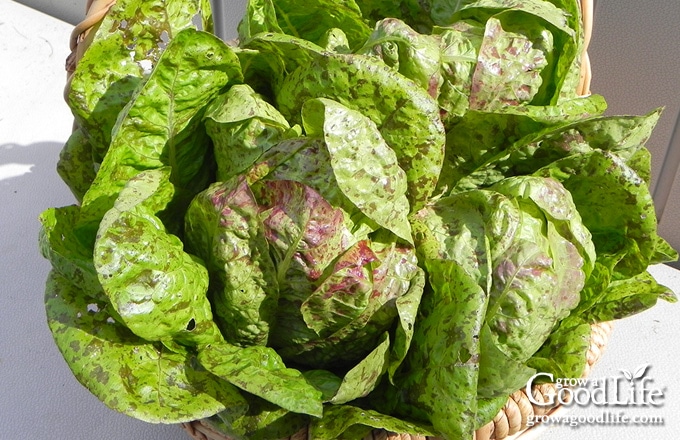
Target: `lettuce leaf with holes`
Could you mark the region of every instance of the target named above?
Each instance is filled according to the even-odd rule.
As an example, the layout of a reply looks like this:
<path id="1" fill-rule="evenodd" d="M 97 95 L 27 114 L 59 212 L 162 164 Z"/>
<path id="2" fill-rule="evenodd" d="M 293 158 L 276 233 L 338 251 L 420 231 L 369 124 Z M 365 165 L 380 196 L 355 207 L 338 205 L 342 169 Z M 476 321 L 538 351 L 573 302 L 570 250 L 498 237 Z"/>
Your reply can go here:
<path id="1" fill-rule="evenodd" d="M 183 29 L 200 29 L 212 32 L 212 12 L 209 0 L 170 0 L 161 8 L 140 0 L 122 0 L 116 2 L 100 23 L 94 26 L 82 47 L 87 47 L 67 88 L 67 100 L 77 122 L 91 146 L 94 161 L 99 164 L 108 150 L 112 137 L 112 132 L 119 114 L 133 98 L 139 85 L 145 81 L 149 73 L 158 62 L 168 43 Z"/>

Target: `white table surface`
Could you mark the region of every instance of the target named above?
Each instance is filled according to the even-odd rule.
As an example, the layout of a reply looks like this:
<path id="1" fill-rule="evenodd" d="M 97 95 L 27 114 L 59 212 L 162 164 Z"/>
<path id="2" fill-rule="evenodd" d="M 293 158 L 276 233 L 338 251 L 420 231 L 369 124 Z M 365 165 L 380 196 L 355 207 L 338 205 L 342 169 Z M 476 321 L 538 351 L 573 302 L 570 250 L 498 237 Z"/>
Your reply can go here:
<path id="1" fill-rule="evenodd" d="M 177 426 L 151 425 L 109 410 L 76 381 L 57 350 L 45 321 L 42 290 L 50 266 L 39 254 L 37 243 L 39 213 L 48 207 L 72 204 L 74 199 L 55 171 L 59 151 L 70 133 L 72 118 L 61 97 L 65 76 L 63 68 L 71 26 L 9 0 L 0 0 L 0 207 L 0 387 L 0 440 L 30 439 L 35 440 L 185 440 L 189 437 Z M 617 426 L 585 425 L 575 428 L 560 426 L 544 426 L 530 436 L 554 440 L 654 439 L 658 440 L 675 439 L 680 431 L 680 377 L 677 366 L 680 331 L 680 305 L 659 304 L 653 309 L 618 323 L 603 358 L 593 371 L 590 378 L 621 377 L 621 370 L 631 371 L 644 364 L 651 364 L 646 377 L 664 391 L 664 404 L 655 408 L 611 408 L 606 410 L 629 415 L 664 417 L 664 426 Z M 650 269 L 660 282 L 680 293 L 680 271 L 661 265 Z M 603 408 L 573 407 L 566 414 L 596 417 Z"/>

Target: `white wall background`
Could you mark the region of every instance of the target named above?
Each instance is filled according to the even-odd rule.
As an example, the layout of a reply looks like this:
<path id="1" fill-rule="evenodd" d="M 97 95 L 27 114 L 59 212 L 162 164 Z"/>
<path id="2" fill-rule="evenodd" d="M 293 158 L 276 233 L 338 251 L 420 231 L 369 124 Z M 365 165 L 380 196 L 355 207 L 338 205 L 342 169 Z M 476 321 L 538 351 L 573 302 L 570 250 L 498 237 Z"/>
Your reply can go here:
<path id="1" fill-rule="evenodd" d="M 594 31 L 589 52 L 593 68 L 592 92 L 604 95 L 609 104 L 609 114 L 644 114 L 658 107 L 666 107 L 661 120 L 648 144 L 653 156 L 652 188 L 659 217 L 661 235 L 669 241 L 676 249 L 680 249 L 680 229 L 677 225 L 680 215 L 680 0 L 595 0 L 595 10 Z M 227 39 L 234 38 L 236 27 L 245 8 L 246 0 L 213 0 L 217 34 Z M 83 17 L 86 0 L 18 0 L 20 2 L 71 23 L 76 23 Z"/>

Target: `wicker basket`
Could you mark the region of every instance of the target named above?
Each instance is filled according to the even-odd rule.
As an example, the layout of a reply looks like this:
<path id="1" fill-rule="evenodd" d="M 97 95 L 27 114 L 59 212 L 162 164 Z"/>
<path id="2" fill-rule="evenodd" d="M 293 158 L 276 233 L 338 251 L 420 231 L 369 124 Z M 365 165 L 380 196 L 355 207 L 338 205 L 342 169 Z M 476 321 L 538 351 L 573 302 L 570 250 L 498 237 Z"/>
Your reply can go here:
<path id="1" fill-rule="evenodd" d="M 506 403 L 493 420 L 476 431 L 473 440 L 508 440 L 517 439 L 529 429 L 527 423 L 530 417 L 546 415 L 556 410 L 558 405 L 542 405 L 532 404 L 524 388 L 511 394 Z M 64 95 L 66 99 L 70 89 L 71 79 L 76 67 L 92 40 L 94 32 L 116 0 L 87 0 L 85 18 L 73 28 L 69 43 L 71 52 L 66 61 L 67 80 Z M 590 95 L 591 66 L 587 51 L 592 32 L 593 0 L 580 0 L 584 30 L 584 49 L 581 64 L 581 74 L 577 92 L 581 96 Z M 592 325 L 591 339 L 583 376 L 587 376 L 592 368 L 602 355 L 612 329 L 612 323 L 607 322 Z M 232 440 L 211 426 L 209 420 L 205 419 L 182 424 L 182 428 L 195 440 Z M 375 429 L 362 440 L 438 440 L 436 438 L 390 432 L 380 429 Z M 533 401 L 538 402 L 555 401 L 552 397 L 557 394 L 557 385 L 547 383 L 534 386 L 532 390 Z M 308 428 L 303 429 L 284 440 L 310 440 Z"/>

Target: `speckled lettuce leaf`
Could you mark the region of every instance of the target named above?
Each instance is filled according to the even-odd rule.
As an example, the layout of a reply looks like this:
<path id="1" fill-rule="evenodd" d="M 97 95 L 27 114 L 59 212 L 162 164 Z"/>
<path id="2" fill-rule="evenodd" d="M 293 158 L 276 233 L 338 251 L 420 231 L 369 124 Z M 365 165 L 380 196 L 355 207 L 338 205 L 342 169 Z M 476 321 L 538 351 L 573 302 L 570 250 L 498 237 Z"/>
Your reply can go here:
<path id="1" fill-rule="evenodd" d="M 474 172 L 477 176 L 486 175 L 488 184 L 494 178 L 530 174 L 558 160 L 571 155 L 587 153 L 595 149 L 610 151 L 620 157 L 647 182 L 649 178 L 649 152 L 644 147 L 661 113 L 657 110 L 643 116 L 608 116 L 589 118 L 576 122 L 551 126 L 528 135 L 518 140 L 506 150 L 488 160 Z"/>
<path id="2" fill-rule="evenodd" d="M 304 370 L 303 373 L 308 382 L 315 386 L 318 390 L 322 392 L 322 398 L 324 403 L 329 402 L 337 392 L 342 382 L 342 378 L 328 370 L 316 369 L 311 369 L 309 370 Z"/>
<path id="3" fill-rule="evenodd" d="M 336 28 L 332 28 L 327 31 L 318 44 L 323 47 L 326 51 L 330 52 L 345 53 L 351 53 L 350 44 L 347 37 L 346 33 L 342 29 Z"/>
<path id="4" fill-rule="evenodd" d="M 259 159 L 262 154 L 279 141 L 290 128 L 288 123 L 278 111 L 260 96 L 249 86 L 245 84 L 231 86 L 227 92 L 218 96 L 207 108 L 204 117 L 207 132 L 213 142 L 214 159 L 217 165 L 216 181 L 225 181 L 245 171 Z"/>
<path id="5" fill-rule="evenodd" d="M 317 282 L 295 283 L 279 305 L 277 328 L 272 337 L 272 343 L 284 359 L 301 363 L 314 368 L 326 368 L 352 365 L 363 358 L 374 346 L 373 342 L 377 335 L 365 325 L 371 316 L 374 302 L 369 302 L 372 293 L 371 268 L 369 264 L 377 259 L 364 240 L 342 253 L 325 278 Z M 384 325 L 377 328 L 378 335 L 385 330 Z"/>
<path id="6" fill-rule="evenodd" d="M 639 151 L 644 150 L 645 146 L 658 122 L 663 109 L 656 109 L 645 115 L 637 116 L 609 116 L 599 117 L 573 124 L 561 133 L 559 146 L 564 150 L 570 150 L 569 146 L 583 138 L 589 144 L 591 148 L 611 151 L 628 163 L 632 160 Z M 575 134 L 571 140 L 569 134 Z M 571 133 L 570 130 L 577 130 Z"/>
<path id="7" fill-rule="evenodd" d="M 337 183 L 344 195 L 365 215 L 407 242 L 412 243 L 411 231 L 407 218 L 410 208 L 406 195 L 407 189 L 407 176 L 400 167 L 394 151 L 386 144 L 374 123 L 359 112 L 350 109 L 334 101 L 322 98 L 307 101 L 302 109 L 302 117 L 305 130 L 309 136 L 323 137 L 330 156 L 330 163 Z"/>
<path id="8" fill-rule="evenodd" d="M 487 22 L 483 40 L 479 49 L 478 60 L 472 79 L 472 85 L 469 99 L 470 109 L 492 111 L 508 106 L 515 106 L 531 102 L 539 91 L 543 82 L 541 71 L 548 63 L 545 52 L 534 45 L 530 38 L 521 33 L 505 30 L 500 20 L 491 17 Z M 533 28 L 528 23 L 524 23 L 523 32 Z M 541 27 L 535 32 L 541 35 Z"/>
<path id="9" fill-rule="evenodd" d="M 39 239 L 40 248 L 42 256 L 50 261 L 53 271 L 68 280 L 82 290 L 84 296 L 102 300 L 107 300 L 98 278 L 92 259 L 92 249 L 82 245 L 75 235 L 74 229 L 78 221 L 80 209 L 76 204 L 64 207 L 50 208 L 42 212 L 39 218 L 41 225 Z"/>
<path id="10" fill-rule="evenodd" d="M 673 303 L 677 302 L 677 296 L 672 290 L 665 286 L 658 284 L 649 272 L 645 271 L 630 278 L 611 282 L 598 297 L 596 303 L 579 315 L 586 321 L 592 323 L 622 319 L 651 308 L 661 299 Z"/>
<path id="11" fill-rule="evenodd" d="M 391 368 L 397 368 L 403 360 L 403 354 L 399 350 L 407 350 L 412 338 L 413 327 L 409 327 L 409 312 L 415 312 L 423 292 L 424 284 L 422 270 L 418 268 L 415 253 L 412 248 L 389 243 L 373 241 L 370 245 L 374 258 L 362 246 L 366 242 L 360 242 L 336 262 L 336 271 L 327 278 L 309 298 L 316 300 L 317 309 L 313 308 L 314 303 L 308 302 L 309 308 L 304 310 L 312 320 L 316 310 L 320 310 L 319 294 L 324 291 L 334 291 L 353 282 L 347 276 L 350 272 L 342 274 L 345 278 L 336 276 L 336 272 L 351 267 L 352 262 L 363 258 L 376 259 L 371 264 L 372 272 L 366 273 L 368 282 L 372 282 L 372 292 L 365 308 L 361 313 L 355 313 L 355 319 L 345 320 L 346 324 L 327 337 L 325 341 L 317 344 L 321 347 L 325 346 L 328 351 L 324 356 L 334 353 L 338 357 L 349 361 L 351 356 L 355 356 L 357 361 L 367 352 L 369 347 L 374 347 L 378 342 L 378 336 L 384 331 L 393 327 L 396 320 L 406 328 L 402 334 L 398 329 L 395 337 L 397 341 L 389 360 Z M 311 354 L 315 357 L 322 354 L 315 354 L 313 341 L 307 349 L 312 348 Z"/>
<path id="12" fill-rule="evenodd" d="M 578 251 L 582 261 L 569 259 L 567 265 L 560 270 L 569 270 L 570 264 L 584 273 L 585 277 L 589 276 L 595 265 L 596 255 L 591 233 L 586 227 L 571 195 L 561 183 L 553 179 L 530 176 L 514 176 L 503 180 L 489 188 L 517 201 L 522 205 L 524 201 L 535 205 L 545 217 L 550 229 L 546 233 L 550 239 L 559 239 L 552 234 L 559 234 L 564 240 L 568 240 Z M 555 250 L 557 243 L 551 243 L 555 257 L 568 258 L 563 254 Z M 569 278 L 576 279 L 583 279 L 583 277 L 574 272 Z M 570 287 L 580 291 L 579 283 Z M 555 267 L 562 262 L 554 262 Z"/>
<path id="13" fill-rule="evenodd" d="M 342 404 L 366 396 L 376 388 L 383 375 L 387 370 L 389 361 L 390 341 L 389 333 L 384 333 L 378 343 L 372 351 L 345 374 L 339 387 L 330 402 L 334 404 Z"/>
<path id="14" fill-rule="evenodd" d="M 62 276 L 52 272 L 47 281 L 45 304 L 48 322 L 57 346 L 77 379 L 106 405 L 119 412 L 152 423 L 180 423 L 208 417 L 228 407 L 242 413 L 248 407 L 236 388 L 201 368 L 191 367 L 196 364 L 195 356 L 185 350 L 168 350 L 163 344 L 149 342 L 140 338 L 112 318 L 107 303 L 86 298 L 81 293 L 81 288 L 75 286 Z"/>
<path id="15" fill-rule="evenodd" d="M 140 0 L 119 0 L 112 7 L 100 23 L 95 25 L 82 47 L 90 43 L 74 74 L 67 98 L 76 120 L 92 147 L 95 161 L 100 162 L 107 150 L 111 141 L 111 133 L 119 114 L 132 98 L 136 90 L 145 80 L 151 70 L 157 63 L 169 40 L 173 39 L 183 29 L 201 27 L 208 32 L 212 30 L 212 15 L 210 2 L 206 0 L 171 0 L 164 2 L 163 7 Z"/>
<path id="16" fill-rule="evenodd" d="M 290 180 L 304 184 L 320 194 L 323 198 L 334 207 L 339 208 L 343 211 L 345 225 L 358 241 L 381 226 L 361 212 L 343 192 L 336 179 L 331 164 L 330 154 L 323 139 L 303 136 L 284 140 L 273 146 L 261 156 L 260 160 L 247 172 L 246 179 L 250 184 L 259 180 Z"/>
<path id="17" fill-rule="evenodd" d="M 298 182 L 310 187 L 320 194 L 328 202 L 334 206 L 344 208 L 346 212 L 356 210 L 356 206 L 343 194 L 334 175 L 331 163 L 330 154 L 323 139 L 304 136 L 284 140 L 271 147 L 249 171 L 246 176 L 251 183 L 261 179 L 270 180 L 289 180 Z"/>
<path id="18" fill-rule="evenodd" d="M 297 352 L 298 359 L 301 352 L 324 346 L 329 347 L 333 344 L 332 336 L 360 317 L 368 309 L 373 291 L 371 264 L 378 259 L 366 240 L 361 240 L 338 256 L 327 276 L 310 286 L 313 290 L 306 292 L 299 292 L 307 295 L 295 302 L 294 309 L 289 312 L 287 317 L 282 319 L 281 324 L 289 323 L 296 331 L 278 335 L 277 342 L 286 348 L 282 353 Z M 346 362 L 351 362 L 358 356 L 348 353 L 344 355 Z M 363 354 L 368 347 L 357 347 L 354 352 L 358 351 Z"/>
<path id="19" fill-rule="evenodd" d="M 280 308 L 279 323 L 280 330 L 275 332 L 281 356 L 317 368 L 342 368 L 351 367 L 365 357 L 378 343 L 382 333 L 391 328 L 398 318 L 397 299 L 409 293 L 411 288 L 418 288 L 418 269 L 414 251 L 406 247 L 363 240 L 350 248 L 335 261 L 332 268 L 306 300 L 299 305 L 295 303 Z"/>
<path id="20" fill-rule="evenodd" d="M 497 156 L 507 150 L 517 141 L 546 127 L 548 124 L 523 115 L 469 111 L 447 131 L 446 148 L 446 153 L 438 188 L 444 192 L 469 190 L 487 186 L 502 179 L 502 173 L 487 170 L 486 163 L 495 160 Z"/>
<path id="21" fill-rule="evenodd" d="M 216 182 L 193 199 L 185 216 L 185 241 L 187 248 L 205 261 L 211 278 L 210 294 L 215 310 L 216 319 L 227 341 L 237 345 L 266 344 L 278 299 L 278 288 L 276 268 L 270 256 L 264 228 L 259 217 L 259 207 L 253 194 L 242 177 L 237 177 L 225 182 Z"/>
<path id="22" fill-rule="evenodd" d="M 269 94 L 277 91 L 288 74 L 299 68 L 306 68 L 315 59 L 323 55 L 324 47 L 299 37 L 282 33 L 267 32 L 255 35 L 247 40 L 240 42 L 240 47 L 244 49 L 240 54 L 243 71 L 248 84 L 255 84 L 258 91 Z"/>
<path id="23" fill-rule="evenodd" d="M 255 197 L 260 207 L 259 217 L 262 222 L 264 235 L 269 245 L 269 252 L 276 266 L 276 278 L 279 285 L 281 297 L 290 301 L 303 301 L 316 288 L 316 284 L 337 258 L 353 245 L 356 240 L 345 226 L 343 212 L 331 205 L 313 189 L 299 182 L 283 180 L 262 181 L 254 186 Z"/>
<path id="24" fill-rule="evenodd" d="M 273 1 L 271 0 L 248 0 L 246 4 L 246 10 L 237 27 L 239 41 L 245 41 L 258 34 L 267 32 L 284 33 L 279 26 Z"/>
<path id="25" fill-rule="evenodd" d="M 486 293 L 491 289 L 491 275 L 494 262 L 510 248 L 520 226 L 522 213 L 510 199 L 497 192 L 482 190 L 474 190 L 441 198 L 430 206 L 419 211 L 412 219 L 417 251 L 420 259 L 443 259 L 455 261 L 469 276 L 473 277 Z"/>
<path id="26" fill-rule="evenodd" d="M 170 172 L 168 168 L 143 172 L 130 181 L 121 192 L 114 206 L 107 212 L 102 220 L 95 244 L 93 261 L 101 284 L 113 307 L 129 329 L 141 338 L 151 341 L 173 340 L 192 345 L 222 341 L 222 337 L 212 318 L 211 306 L 206 296 L 208 285 L 208 273 L 204 266 L 192 256 L 184 252 L 184 246 L 178 237 L 170 234 L 155 214 L 164 207 L 172 193 L 172 185 L 169 181 Z"/>
<path id="27" fill-rule="evenodd" d="M 498 347 L 511 357 L 521 362 L 525 361 L 537 351 L 560 320 L 566 317 L 578 304 L 587 275 L 590 271 L 594 260 L 593 244 L 589 232 L 581 224 L 579 214 L 567 191 L 555 180 L 521 176 L 507 179 L 494 185 L 492 189 L 512 198 L 522 212 L 520 225 L 510 247 L 493 262 L 492 286 L 486 320 L 496 339 Z"/>
<path id="28" fill-rule="evenodd" d="M 73 131 L 60 153 L 56 169 L 60 177 L 67 185 L 78 201 L 81 202 L 84 195 L 90 187 L 96 176 L 96 172 L 92 148 L 81 128 Z"/>
<path id="29" fill-rule="evenodd" d="M 488 186 L 508 176 L 500 165 L 495 165 L 509 154 L 516 145 L 522 145 L 540 132 L 599 115 L 607 108 L 601 96 L 593 95 L 588 97 L 579 98 L 552 106 L 508 106 L 495 112 L 468 110 L 463 117 L 457 119 L 447 128 L 446 153 L 439 184 L 439 191 L 447 192 L 468 190 Z"/>
<path id="30" fill-rule="evenodd" d="M 472 84 L 472 78 L 478 59 L 478 51 L 484 35 L 484 29 L 480 24 L 462 22 L 453 27 L 436 27 L 431 31 L 438 37 L 441 63 L 440 71 L 442 82 L 438 98 L 438 102 L 442 110 L 442 121 L 446 127 L 458 117 L 463 116 L 470 107 L 469 100 Z"/>
<path id="31" fill-rule="evenodd" d="M 495 418 L 507 403 L 509 398 L 506 394 L 495 398 L 478 398 L 478 405 L 476 427 L 478 429 L 483 427 Z"/>
<path id="32" fill-rule="evenodd" d="M 433 292 L 423 297 L 418 324 L 414 334 L 412 347 L 407 357 L 406 375 L 397 383 L 403 399 L 399 410 L 431 424 L 436 432 L 446 438 L 471 438 L 475 428 L 477 407 L 477 389 L 480 349 L 479 340 L 487 305 L 488 297 L 474 278 L 468 275 L 462 267 L 450 260 L 426 260 L 425 265 Z"/>
<path id="33" fill-rule="evenodd" d="M 570 325 L 563 325 L 551 334 L 549 338 L 539 351 L 526 363 L 536 370 L 545 373 L 552 373 L 555 377 L 566 378 L 578 378 L 582 376 L 584 369 L 587 364 L 587 353 L 590 347 L 590 342 L 592 331 L 590 325 L 581 319 Z"/>
<path id="34" fill-rule="evenodd" d="M 655 252 L 649 264 L 658 264 L 677 261 L 679 257 L 678 251 L 671 246 L 664 238 L 658 236 L 654 238 L 655 244 Z"/>
<path id="35" fill-rule="evenodd" d="M 228 82 L 238 80 L 241 74 L 238 60 L 233 51 L 216 37 L 208 33 L 187 29 L 175 36 L 170 42 L 158 63 L 144 84 L 131 99 L 114 128 L 110 148 L 90 189 L 83 198 L 81 220 L 83 230 L 92 230 L 109 208 L 126 182 L 140 171 L 168 166 L 172 168 L 171 180 L 174 185 L 192 194 L 201 190 L 207 186 L 210 164 L 207 158 L 209 143 L 199 120 L 204 107 Z"/>
<path id="36" fill-rule="evenodd" d="M 352 439 L 361 438 L 373 428 L 382 429 L 396 433 L 411 433 L 415 435 L 435 435 L 435 431 L 428 424 L 408 421 L 372 410 L 346 404 L 344 405 L 334 405 L 326 406 L 324 410 L 324 418 L 317 420 L 312 420 L 309 428 L 312 438 L 327 439 Z"/>
<path id="37" fill-rule="evenodd" d="M 413 211 L 425 204 L 435 187 L 442 165 L 444 150 L 444 129 L 439 116 L 439 106 L 431 96 L 412 81 L 395 72 L 375 57 L 355 54 L 335 54 L 329 53 L 300 68 L 287 76 L 276 96 L 277 107 L 291 123 L 299 123 L 301 119 L 300 111 L 304 102 L 312 98 L 325 98 L 333 100 L 352 110 L 359 112 L 375 123 L 383 139 L 396 154 L 400 166 L 406 173 L 408 185 L 407 195 Z"/>
<path id="38" fill-rule="evenodd" d="M 525 386 L 529 378 L 537 371 L 528 366 L 526 360 L 522 361 L 504 352 L 498 344 L 498 339 L 487 323 L 483 325 L 479 338 L 480 343 L 479 370 L 477 388 L 478 397 L 482 399 L 494 399 L 503 398 L 507 401 L 507 396 Z M 488 418 L 484 422 L 490 421 L 497 413 Z"/>
<path id="39" fill-rule="evenodd" d="M 475 190 L 452 195 L 439 200 L 413 217 L 413 223 L 418 251 L 421 258 L 441 258 L 455 261 L 490 297 L 486 321 L 493 333 L 498 348 L 511 358 L 523 363 L 539 348 L 551 332 L 554 326 L 576 306 L 587 275 L 592 269 L 595 257 L 590 235 L 582 223 L 578 212 L 567 191 L 555 180 L 532 177 L 514 177 L 502 181 L 486 190 Z"/>
<path id="40" fill-rule="evenodd" d="M 606 266 L 615 265 L 614 270 L 625 276 L 632 276 L 645 271 L 655 254 L 657 231 L 657 222 L 652 198 L 647 185 L 619 156 L 606 151 L 594 150 L 594 151 L 571 156 L 557 161 L 537 171 L 537 175 L 552 177 L 562 183 L 570 192 L 585 225 L 591 232 L 599 260 Z"/>
<path id="41" fill-rule="evenodd" d="M 390 0 L 357 0 L 357 3 L 362 12 L 363 16 L 367 18 L 372 22 L 376 22 L 386 17 L 398 18 L 402 20 L 410 26 L 422 33 L 426 33 L 431 28 L 432 24 L 430 18 L 426 12 L 426 3 L 416 0 L 404 0 L 399 2 L 395 2 Z"/>
<path id="42" fill-rule="evenodd" d="M 279 356 L 272 348 L 259 346 L 240 347 L 224 344 L 211 344 L 200 349 L 197 360 L 209 371 L 217 376 L 246 391 L 289 411 L 321 417 L 323 409 L 322 402 L 322 393 L 309 383 L 298 369 L 287 368 Z"/>
<path id="43" fill-rule="evenodd" d="M 556 43 L 554 48 L 558 49 L 553 55 L 554 60 L 553 65 L 554 72 L 550 81 L 553 85 L 546 88 L 546 97 L 551 96 L 551 103 L 560 103 L 571 100 L 577 95 L 579 85 L 581 81 L 581 65 L 583 61 L 582 56 L 584 48 L 585 29 L 583 25 L 583 17 L 580 2 L 569 0 L 551 0 L 550 2 L 560 10 L 566 20 L 563 26 L 561 20 L 556 25 L 562 32 L 554 34 Z M 555 24 L 553 20 L 548 20 L 551 24 Z"/>
<path id="44" fill-rule="evenodd" d="M 371 31 L 367 21 L 363 18 L 360 10 L 354 0 L 315 0 L 311 5 L 308 1 L 296 0 L 275 0 L 274 5 L 279 25 L 285 34 L 296 36 L 315 43 L 319 43 L 329 29 L 336 28 L 342 29 L 346 34 L 349 40 L 351 48 L 359 47 L 366 39 Z"/>
<path id="45" fill-rule="evenodd" d="M 395 375 L 405 358 L 410 348 L 414 333 L 418 310 L 422 299 L 426 282 L 425 272 L 419 268 L 410 281 L 409 290 L 395 301 L 399 317 L 398 325 L 395 330 L 395 334 L 390 356 L 390 363 L 388 367 L 389 379 L 393 381 Z"/>
<path id="46" fill-rule="evenodd" d="M 445 0 L 435 0 L 430 3 L 430 13 L 435 24 L 445 26 L 467 19 L 488 23 L 493 20 L 499 20 L 507 30 L 525 34 L 533 45 L 542 45 L 545 49 L 545 56 L 548 63 L 541 72 L 542 86 L 536 95 L 534 104 L 554 104 L 564 99 L 571 99 L 576 96 L 576 90 L 579 79 L 580 53 L 583 38 L 579 5 L 575 1 L 509 0 L 476 0 L 451 3 Z"/>
<path id="47" fill-rule="evenodd" d="M 464 0 L 454 3 L 444 0 L 427 0 L 433 20 L 437 25 L 444 26 L 461 19 L 476 17 L 481 18 L 509 10 L 520 11 L 525 19 L 533 20 L 542 19 L 564 32 L 572 31 L 568 26 L 566 13 L 557 7 L 554 3 L 537 0 Z"/>
<path id="48" fill-rule="evenodd" d="M 372 33 L 357 53 L 376 56 L 404 76 L 414 81 L 430 94 L 433 98 L 437 99 L 442 81 L 442 76 L 440 72 L 441 62 L 441 53 L 438 40 L 431 35 L 418 33 L 401 20 L 394 18 L 385 18 L 377 23 Z"/>

